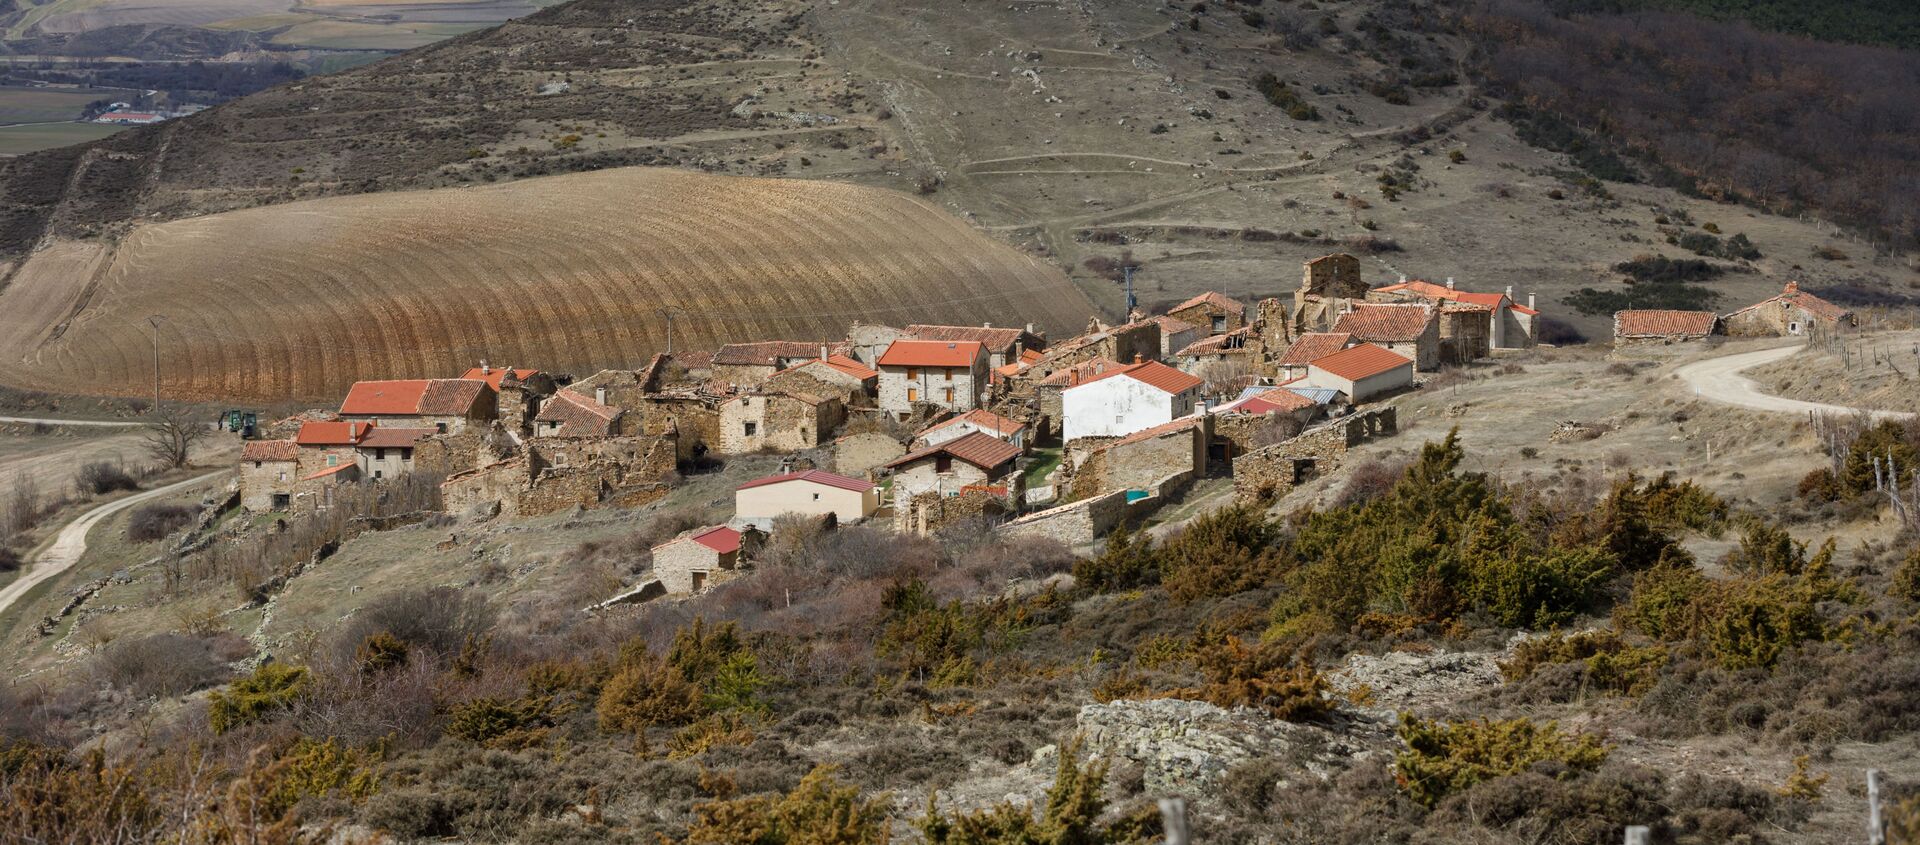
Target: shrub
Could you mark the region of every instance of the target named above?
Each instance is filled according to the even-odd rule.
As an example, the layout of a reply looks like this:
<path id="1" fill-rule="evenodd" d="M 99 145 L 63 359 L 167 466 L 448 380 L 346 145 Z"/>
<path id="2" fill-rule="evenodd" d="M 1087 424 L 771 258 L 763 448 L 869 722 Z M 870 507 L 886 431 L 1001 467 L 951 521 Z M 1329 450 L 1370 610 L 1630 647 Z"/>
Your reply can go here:
<path id="1" fill-rule="evenodd" d="M 717 711 L 738 710 L 762 712 L 767 707 L 758 694 L 769 683 L 759 672 L 756 657 L 739 635 L 737 623 L 730 621 L 709 630 L 702 617 L 696 617 L 693 623 L 677 632 L 666 661 L 688 681 L 703 688 L 706 708 Z"/>
<path id="2" fill-rule="evenodd" d="M 648 654 L 643 644 L 633 641 L 625 646 L 615 671 L 602 687 L 597 706 L 599 727 L 607 733 L 638 733 L 654 725 L 682 725 L 692 722 L 703 713 L 700 689 L 686 680 L 679 669 Z"/>
<path id="3" fill-rule="evenodd" d="M 260 722 L 306 698 L 313 690 L 308 668 L 276 663 L 266 663 L 258 667 L 252 675 L 230 684 L 225 690 L 215 691 L 209 697 L 209 724 L 216 733 L 224 733 L 237 727 Z"/>
<path id="4" fill-rule="evenodd" d="M 974 668 L 971 652 L 984 642 L 987 620 L 983 615 L 970 612 L 964 603 L 957 601 L 942 605 L 930 593 L 923 582 L 914 580 L 890 586 L 881 601 L 888 618 L 875 649 L 875 655 L 900 662 L 904 676 L 938 687 L 971 684 Z"/>
<path id="5" fill-rule="evenodd" d="M 1295 722 L 1313 721 L 1324 717 L 1334 709 L 1327 682 L 1319 672 L 1289 656 L 1276 646 L 1250 649 L 1237 637 L 1229 636 L 1196 646 L 1193 658 L 1206 675 L 1203 686 L 1172 690 L 1160 696 L 1206 701 L 1224 707 L 1248 706 L 1264 710 L 1275 718 Z"/>
<path id="6" fill-rule="evenodd" d="M 171 696 L 189 692 L 220 681 L 228 675 L 225 663 L 214 654 L 208 640 L 175 633 L 164 633 L 145 637 L 116 639 L 101 652 L 96 664 L 107 682 L 138 697 Z"/>
<path id="7" fill-rule="evenodd" d="M 1137 533 L 1124 523 L 1108 534 L 1102 554 L 1075 562 L 1072 571 L 1077 587 L 1096 593 L 1115 592 L 1153 585 L 1160 581 L 1161 565 L 1151 536 L 1143 532 Z"/>
<path id="8" fill-rule="evenodd" d="M 363 674 L 373 675 L 405 665 L 409 655 L 409 649 L 406 641 L 384 631 L 367 636 L 355 650 L 355 663 Z"/>
<path id="9" fill-rule="evenodd" d="M 387 594 L 365 605 L 339 635 L 340 655 L 351 660 L 371 636 L 384 634 L 403 643 L 411 651 L 423 651 L 448 660 L 475 647 L 493 627 L 493 614 L 482 594 L 445 586 L 405 590 Z"/>
<path id="10" fill-rule="evenodd" d="M 1170 596 L 1182 603 L 1208 597 L 1224 597 L 1266 585 L 1280 575 L 1281 550 L 1275 548 L 1278 533 L 1256 508 L 1237 506 L 1214 511 L 1196 518 L 1164 544 L 1159 552 L 1162 569 L 1162 581 Z"/>
<path id="11" fill-rule="evenodd" d="M 1670 259 L 1663 255 L 1637 255 L 1633 259 L 1615 264 L 1613 269 L 1640 283 L 1652 282 L 1659 283 L 1695 282 L 1710 280 L 1722 274 L 1722 269 L 1710 262 L 1700 259 Z"/>
<path id="12" fill-rule="evenodd" d="M 1889 595 L 1909 603 L 1920 604 L 1920 544 L 1914 549 L 1895 570 L 1892 575 Z"/>
<path id="13" fill-rule="evenodd" d="M 1285 82 L 1280 80 L 1272 73 L 1268 71 L 1255 80 L 1255 87 L 1270 103 L 1283 109 L 1292 118 L 1298 120 L 1320 120 L 1321 116 L 1316 107 L 1306 102 Z"/>
<path id="14" fill-rule="evenodd" d="M 1102 826 L 1098 821 L 1106 806 L 1102 793 L 1108 770 L 1103 762 L 1078 763 L 1084 742 L 1077 737 L 1060 748 L 1055 782 L 1049 789 L 1041 816 L 1036 820 L 1029 808 L 1003 803 L 974 813 L 949 817 L 940 813 L 932 795 L 929 799 L 927 813 L 917 825 L 927 845 L 1087 845 L 1139 841 L 1158 833 L 1157 818 L 1148 813 L 1132 814 Z"/>
<path id="15" fill-rule="evenodd" d="M 195 508 L 176 504 L 154 503 L 139 506 L 133 510 L 128 519 L 127 532 L 129 540 L 136 542 L 150 542 L 162 539 L 190 523 L 196 514 Z"/>
<path id="16" fill-rule="evenodd" d="M 20 569 L 23 563 L 19 553 L 9 546 L 0 545 L 0 573 L 11 572 Z"/>
<path id="17" fill-rule="evenodd" d="M 890 840 L 885 800 L 864 800 L 858 787 L 841 783 L 834 776 L 834 767 L 820 766 L 805 776 L 792 791 L 780 796 L 758 796 L 700 804 L 694 808 L 695 818 L 685 838 L 690 845 L 882 845 Z"/>
<path id="18" fill-rule="evenodd" d="M 138 482 L 118 464 L 103 462 L 92 462 L 83 465 L 76 475 L 75 484 L 82 493 L 96 496 L 118 491 L 139 489 Z"/>
<path id="19" fill-rule="evenodd" d="M 547 708 L 551 699 L 542 695 L 511 700 L 485 697 L 455 705 L 450 711 L 445 731 L 447 735 L 489 747 L 510 750 L 535 746 L 543 743 L 553 723 Z"/>
<path id="20" fill-rule="evenodd" d="M 1609 749 L 1591 735 L 1570 736 L 1562 733 L 1554 722 L 1538 725 L 1524 719 L 1444 723 L 1419 719 L 1403 713 L 1396 733 L 1407 748 L 1395 756 L 1395 777 L 1401 788 L 1414 800 L 1430 808 L 1449 795 L 1489 780 L 1519 774 L 1542 762 L 1557 763 L 1568 771 L 1592 771 L 1605 761 Z"/>
<path id="21" fill-rule="evenodd" d="M 1617 632 L 1601 630 L 1564 635 L 1557 632 L 1523 641 L 1514 650 L 1513 657 L 1499 665 L 1508 683 L 1522 681 L 1546 666 L 1578 662 L 1583 666 L 1585 687 L 1613 694 L 1638 695 L 1650 687 L 1667 659 L 1666 650 L 1659 646 L 1636 647 L 1629 645 Z"/>
<path id="22" fill-rule="evenodd" d="M 334 738 L 323 742 L 302 736 L 271 764 L 248 777 L 255 791 L 264 794 L 257 809 L 266 818 L 280 818 L 291 812 L 302 799 L 336 796 L 358 803 L 377 792 L 379 781 L 374 756 L 339 744 Z"/>

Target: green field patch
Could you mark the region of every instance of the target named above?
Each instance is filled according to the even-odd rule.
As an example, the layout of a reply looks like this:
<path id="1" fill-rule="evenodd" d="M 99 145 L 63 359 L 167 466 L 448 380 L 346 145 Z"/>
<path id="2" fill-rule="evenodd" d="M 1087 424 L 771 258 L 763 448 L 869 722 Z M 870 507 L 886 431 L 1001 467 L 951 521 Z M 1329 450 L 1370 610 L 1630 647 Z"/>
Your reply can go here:
<path id="1" fill-rule="evenodd" d="M 276 45 L 345 50 L 404 50 L 426 45 L 457 35 L 483 28 L 486 24 L 434 24 L 412 23 L 377 24 L 352 21 L 338 21 L 326 20 L 301 24 L 275 36 L 271 41 Z"/>
<path id="2" fill-rule="evenodd" d="M 117 94 L 126 93 L 118 90 L 50 88 L 11 86 L 0 86 L 0 125 L 12 125 L 77 120 L 88 103 L 102 99 L 113 99 Z"/>
<path id="3" fill-rule="evenodd" d="M 102 138 L 128 128 L 124 126 L 72 122 L 32 125 L 0 126 L 0 155 L 16 155 L 39 150 L 61 147 Z"/>

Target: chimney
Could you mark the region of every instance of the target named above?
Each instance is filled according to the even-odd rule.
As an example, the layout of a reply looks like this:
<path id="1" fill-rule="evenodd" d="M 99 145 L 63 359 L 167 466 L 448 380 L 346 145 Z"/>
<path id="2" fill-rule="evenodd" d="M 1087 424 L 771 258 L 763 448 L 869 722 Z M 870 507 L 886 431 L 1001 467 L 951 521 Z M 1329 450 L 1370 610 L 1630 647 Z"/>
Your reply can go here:
<path id="1" fill-rule="evenodd" d="M 480 364 L 480 369 L 483 375 L 491 375 L 491 369 L 486 359 L 481 359 Z"/>
<path id="2" fill-rule="evenodd" d="M 1398 279 L 1399 284 L 1405 285 L 1408 281 L 1408 277 L 1404 274 L 1399 274 Z"/>
<path id="3" fill-rule="evenodd" d="M 1529 292 L 1528 307 L 1531 310 L 1537 310 L 1535 303 L 1536 295 L 1535 293 Z"/>
<path id="4" fill-rule="evenodd" d="M 1798 293 L 1798 281 L 1790 281 L 1784 286 L 1783 295 L 1790 295 Z"/>
<path id="5" fill-rule="evenodd" d="M 1142 363 L 1142 356 L 1140 353 L 1136 352 L 1133 363 L 1136 364 Z"/>
<path id="6" fill-rule="evenodd" d="M 602 386 L 597 386 L 595 389 L 595 399 L 598 404 L 605 405 L 606 403 L 606 387 Z"/>
<path id="7" fill-rule="evenodd" d="M 1025 332 L 1030 335 L 1034 333 L 1034 324 L 1030 322 L 1025 325 Z"/>
<path id="8" fill-rule="evenodd" d="M 989 320 L 988 322 L 983 322 L 983 328 L 991 329 L 993 326 Z"/>
<path id="9" fill-rule="evenodd" d="M 1446 277 L 1446 286 L 1449 290 L 1453 290 L 1455 287 L 1455 279 L 1452 277 Z"/>
<path id="10" fill-rule="evenodd" d="M 1505 289 L 1505 295 L 1507 299 L 1511 300 L 1513 296 L 1513 287 L 1509 284 Z"/>
<path id="11" fill-rule="evenodd" d="M 827 344 L 822 343 L 819 349 L 821 361 L 829 358 L 829 348 Z"/>

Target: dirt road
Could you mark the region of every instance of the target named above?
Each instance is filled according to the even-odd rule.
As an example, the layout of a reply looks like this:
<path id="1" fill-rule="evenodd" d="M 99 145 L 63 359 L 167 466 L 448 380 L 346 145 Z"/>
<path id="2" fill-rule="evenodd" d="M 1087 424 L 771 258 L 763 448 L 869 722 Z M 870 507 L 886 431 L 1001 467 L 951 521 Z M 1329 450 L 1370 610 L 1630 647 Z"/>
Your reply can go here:
<path id="1" fill-rule="evenodd" d="M 0 423 L 41 424 L 53 426 L 128 427 L 144 426 L 145 421 L 120 421 L 98 420 L 42 418 L 6 416 L 0 416 Z"/>
<path id="2" fill-rule="evenodd" d="M 31 567 L 17 579 L 0 590 L 0 615 L 4 615 L 21 597 L 38 585 L 66 570 L 83 557 L 87 548 L 87 535 L 93 527 L 106 518 L 126 508 L 170 494 L 228 472 L 224 469 L 174 483 L 100 505 L 86 512 L 62 529 L 51 544 L 33 561 Z"/>
<path id="3" fill-rule="evenodd" d="M 1785 398 L 1764 393 L 1752 379 L 1739 374 L 1745 370 L 1792 356 L 1804 349 L 1803 344 L 1721 356 L 1681 366 L 1675 373 L 1700 397 L 1718 403 L 1757 410 L 1805 415 L 1810 412 L 1835 414 L 1870 413 L 1876 420 L 1912 418 L 1910 413 L 1857 408 Z"/>

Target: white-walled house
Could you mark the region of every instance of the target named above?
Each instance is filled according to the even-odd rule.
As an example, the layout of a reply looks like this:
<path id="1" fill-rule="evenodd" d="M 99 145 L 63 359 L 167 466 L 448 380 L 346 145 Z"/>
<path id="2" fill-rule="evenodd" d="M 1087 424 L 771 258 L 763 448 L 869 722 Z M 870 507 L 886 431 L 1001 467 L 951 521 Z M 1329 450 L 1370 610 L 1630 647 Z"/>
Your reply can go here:
<path id="1" fill-rule="evenodd" d="M 1066 388 L 1062 394 L 1063 439 L 1067 441 L 1090 436 L 1124 436 L 1189 415 L 1195 409 L 1203 379 L 1158 362 L 1140 362 L 1087 379 Z"/>
<path id="2" fill-rule="evenodd" d="M 1299 383 L 1305 386 L 1331 388 L 1346 393 L 1352 402 L 1356 403 L 1413 385 L 1415 365 L 1411 358 L 1369 343 L 1363 343 L 1334 354 L 1317 359 L 1308 365 L 1307 374 Z"/>
<path id="3" fill-rule="evenodd" d="M 790 514 L 819 517 L 832 513 L 840 523 L 857 522 L 872 515 L 879 507 L 878 487 L 872 482 L 817 469 L 774 475 L 747 482 L 736 489 L 736 519 L 762 521 Z"/>

